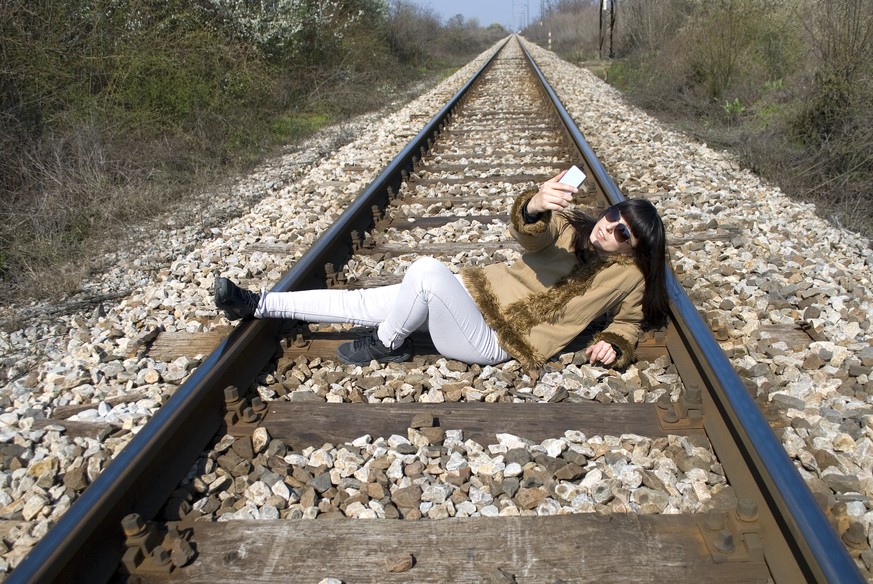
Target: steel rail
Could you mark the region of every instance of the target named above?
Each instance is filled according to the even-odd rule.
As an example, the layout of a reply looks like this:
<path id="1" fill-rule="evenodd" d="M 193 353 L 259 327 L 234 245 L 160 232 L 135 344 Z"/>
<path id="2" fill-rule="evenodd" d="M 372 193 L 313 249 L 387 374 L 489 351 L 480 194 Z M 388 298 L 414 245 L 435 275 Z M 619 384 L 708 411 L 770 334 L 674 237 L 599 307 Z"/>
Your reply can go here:
<path id="1" fill-rule="evenodd" d="M 668 294 L 674 319 L 686 344 L 697 360 L 703 378 L 711 381 L 713 396 L 748 463 L 763 483 L 761 488 L 772 497 L 773 514 L 784 523 L 787 538 L 797 551 L 797 562 L 811 581 L 839 583 L 866 582 L 845 547 L 819 507 L 814 497 L 744 386 L 740 378 L 671 270 L 666 268 Z M 534 72 L 559 113 L 569 135 L 583 156 L 601 192 L 613 205 L 625 198 L 603 166 L 526 48 L 522 43 L 522 48 Z"/>
<path id="2" fill-rule="evenodd" d="M 371 183 L 331 227 L 314 243 L 312 247 L 280 280 L 274 287 L 273 291 L 287 291 L 315 287 L 313 283 L 323 284 L 325 263 L 337 264 L 349 256 L 353 248 L 351 233 L 355 231 L 361 233 L 373 224 L 373 206 L 386 207 L 390 190 L 398 190 L 404 174 L 412 171 L 415 161 L 424 151 L 429 150 L 429 141 L 440 132 L 442 128 L 479 78 L 492 64 L 497 54 L 504 48 L 511 37 L 508 37 L 495 52 L 453 97 Z"/>
<path id="3" fill-rule="evenodd" d="M 230 385 L 247 388 L 275 352 L 282 321 L 265 319 L 243 322 L 216 348 L 147 423 L 10 574 L 6 583 L 81 582 L 91 584 L 108 581 L 116 571 L 124 552 L 124 538 L 121 523 L 126 514 L 137 513 L 145 519 L 153 518 L 220 428 L 224 417 L 224 388 Z M 278 291 L 323 287 L 324 263 L 344 261 L 352 247 L 351 232 L 365 230 L 373 221 L 373 206 L 385 207 L 389 198 L 388 188 L 397 189 L 416 158 L 425 150 L 475 83 L 490 66 L 511 37 L 508 37 L 462 87 L 326 231 L 271 290 Z"/>

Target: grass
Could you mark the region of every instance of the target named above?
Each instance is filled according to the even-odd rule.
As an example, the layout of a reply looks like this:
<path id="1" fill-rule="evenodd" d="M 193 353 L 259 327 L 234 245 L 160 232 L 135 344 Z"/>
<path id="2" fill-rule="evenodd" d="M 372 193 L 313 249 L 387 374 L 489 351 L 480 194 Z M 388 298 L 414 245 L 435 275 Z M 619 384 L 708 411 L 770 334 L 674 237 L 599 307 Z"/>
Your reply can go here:
<path id="1" fill-rule="evenodd" d="M 270 10 L 232 15 L 183 2 L 120 3 L 110 14 L 84 9 L 76 2 L 0 2 L 0 41 L 5 63 L 0 70 L 0 204 L 0 304 L 75 294 L 98 254 L 143 222 L 172 211 L 184 214 L 186 201 L 203 191 L 230 181 L 326 126 L 396 102 L 425 78 L 441 80 L 506 33 L 482 29 L 447 30 L 423 11 L 383 15 L 376 3 L 362 4 L 372 18 L 337 14 L 331 16 L 344 33 L 336 36 L 330 27 L 303 27 L 284 36 L 280 43 L 237 26 L 251 16 L 268 31 L 278 23 Z M 403 58 L 411 46 L 420 58 Z M 401 34 L 406 29 L 428 32 L 412 36 Z"/>
<path id="2" fill-rule="evenodd" d="M 340 107 L 327 101 L 316 104 L 320 111 L 288 111 L 268 116 L 256 116 L 247 124 L 236 124 L 235 128 L 214 126 L 200 134 L 181 134 L 138 141 L 134 147 L 130 141 L 99 145 L 101 133 L 95 128 L 89 135 L 87 151 L 78 162 L 48 166 L 42 170 L 43 184 L 54 185 L 42 198 L 49 207 L 40 213 L 45 219 L 23 229 L 0 231 L 0 304 L 18 304 L 76 294 L 93 268 L 102 264 L 99 256 L 122 244 L 126 234 L 166 213 L 185 213 L 186 201 L 199 192 L 215 190 L 269 158 L 280 155 L 288 146 L 302 142 L 324 128 L 351 116 L 381 108 L 400 99 L 409 98 L 422 82 L 435 83 L 456 71 L 457 67 L 442 66 L 424 75 L 419 71 L 406 77 L 406 84 L 395 83 L 391 92 L 369 90 L 366 86 L 344 88 Z M 111 152 L 122 159 L 120 175 L 113 182 L 103 173 L 82 170 L 100 168 L 96 150 Z M 54 146 L 59 152 L 71 150 L 66 140 Z M 369 107 L 360 111 L 351 111 L 356 103 Z M 355 100 L 354 92 L 369 91 Z M 21 215 L 31 214 L 32 209 L 22 208 Z"/>
<path id="3" fill-rule="evenodd" d="M 270 135 L 275 143 L 291 142 L 307 138 L 335 121 L 333 117 L 325 113 L 306 112 L 281 114 L 270 123 Z"/>

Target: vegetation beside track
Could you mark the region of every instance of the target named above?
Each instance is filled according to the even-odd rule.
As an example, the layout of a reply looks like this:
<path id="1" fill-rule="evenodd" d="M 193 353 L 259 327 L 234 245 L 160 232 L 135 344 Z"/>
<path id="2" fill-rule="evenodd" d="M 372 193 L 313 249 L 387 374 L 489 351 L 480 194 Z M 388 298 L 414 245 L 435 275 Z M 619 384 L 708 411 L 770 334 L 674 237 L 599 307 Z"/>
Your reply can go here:
<path id="1" fill-rule="evenodd" d="M 821 215 L 837 225 L 873 236 L 873 106 L 873 0 L 621 0 L 559 0 L 551 3 L 544 19 L 523 31 L 526 37 L 569 60 L 584 65 L 624 92 L 634 103 L 713 146 L 732 150 L 743 164 L 779 186 L 790 196 L 815 203 Z M 610 8 L 614 9 L 614 25 L 610 32 Z"/>
<path id="2" fill-rule="evenodd" d="M 443 23 L 434 13 L 404 0 L 283 0 L 253 3 L 242 0 L 11 0 L 0 3 L 0 219 L 0 303 L 75 293 L 88 269 L 87 257 L 101 247 L 107 234 L 123 233 L 126 226 L 184 203 L 187 195 L 239 173 L 328 124 L 391 104 L 417 83 L 446 75 L 507 34 L 501 27 L 481 28 L 476 22 L 455 18 Z"/>

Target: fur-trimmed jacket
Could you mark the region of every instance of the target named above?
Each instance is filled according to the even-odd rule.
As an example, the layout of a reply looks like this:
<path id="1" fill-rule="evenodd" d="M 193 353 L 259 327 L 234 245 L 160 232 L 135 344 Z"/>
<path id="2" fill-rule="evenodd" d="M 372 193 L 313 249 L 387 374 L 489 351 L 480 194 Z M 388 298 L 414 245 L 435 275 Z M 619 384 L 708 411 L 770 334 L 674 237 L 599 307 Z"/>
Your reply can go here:
<path id="1" fill-rule="evenodd" d="M 501 347 L 530 369 L 537 369 L 567 345 L 595 319 L 604 314 L 612 315 L 610 324 L 595 336 L 593 342 L 604 340 L 618 347 L 622 355 L 611 366 L 622 369 L 632 362 L 643 316 L 644 276 L 631 257 L 617 255 L 597 257 L 587 264 L 580 264 L 573 250 L 574 229 L 561 213 L 543 212 L 534 223 L 525 223 L 522 213 L 527 202 L 536 192 L 524 193 L 516 199 L 511 210 L 510 232 L 526 251 L 519 260 L 510 265 L 499 263 L 481 267 L 465 268 L 462 273 L 464 283 L 490 327 L 496 331 Z"/>

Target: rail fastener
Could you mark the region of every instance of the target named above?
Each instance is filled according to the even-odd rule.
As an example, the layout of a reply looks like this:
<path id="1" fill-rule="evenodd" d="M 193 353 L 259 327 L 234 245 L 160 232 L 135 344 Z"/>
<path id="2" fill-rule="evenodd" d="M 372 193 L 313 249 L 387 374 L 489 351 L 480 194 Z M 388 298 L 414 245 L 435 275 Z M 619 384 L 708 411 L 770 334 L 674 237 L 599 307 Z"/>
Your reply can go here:
<path id="1" fill-rule="evenodd" d="M 718 563 L 729 562 L 759 560 L 764 559 L 764 554 L 760 527 L 757 522 L 758 515 L 757 504 L 753 500 L 746 498 L 740 498 L 737 502 L 736 510 L 732 513 L 712 510 L 698 523 L 699 529 L 714 562 Z"/>
<path id="2" fill-rule="evenodd" d="M 191 536 L 190 531 L 180 532 L 177 526 L 173 524 L 163 527 L 156 523 L 144 520 L 138 513 L 132 513 L 122 518 L 122 528 L 125 538 L 125 548 L 120 567 L 122 572 L 130 575 L 157 576 L 170 574 L 174 569 L 189 564 L 197 554 L 189 541 Z"/>

